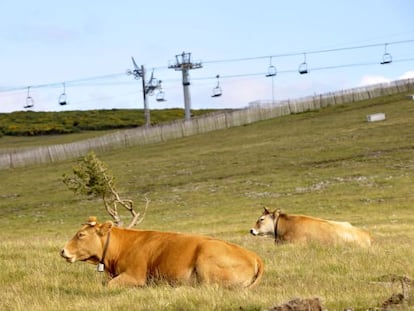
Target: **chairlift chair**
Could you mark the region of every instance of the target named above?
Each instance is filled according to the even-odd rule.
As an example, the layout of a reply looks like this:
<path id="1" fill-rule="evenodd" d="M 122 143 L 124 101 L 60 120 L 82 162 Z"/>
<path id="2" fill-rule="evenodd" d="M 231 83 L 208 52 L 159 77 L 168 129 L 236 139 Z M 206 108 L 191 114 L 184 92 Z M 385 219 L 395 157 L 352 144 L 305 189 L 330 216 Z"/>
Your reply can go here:
<path id="1" fill-rule="evenodd" d="M 34 105 L 34 101 L 32 97 L 30 95 L 30 87 L 27 88 L 27 93 L 26 102 L 24 106 L 25 109 L 28 109 L 33 107 Z"/>
<path id="2" fill-rule="evenodd" d="M 222 90 L 219 83 L 219 75 L 216 76 L 217 80 L 217 84 L 216 87 L 214 87 L 212 91 L 212 96 L 210 97 L 218 97 L 222 95 Z"/>
<path id="3" fill-rule="evenodd" d="M 66 97 L 67 99 L 67 97 L 66 93 L 62 93 L 59 97 L 59 105 L 63 106 L 67 104 Z"/>
<path id="4" fill-rule="evenodd" d="M 308 73 L 307 64 L 305 63 L 301 63 L 303 64 L 300 64 L 298 71 L 302 76 L 302 74 L 306 74 Z"/>
<path id="5" fill-rule="evenodd" d="M 277 72 L 276 68 L 273 64 L 272 66 L 272 59 L 270 56 L 270 64 L 268 68 L 268 73 L 267 71 L 266 77 L 271 77 L 276 76 Z"/>
<path id="6" fill-rule="evenodd" d="M 156 96 L 156 101 L 161 102 L 162 102 L 166 101 L 165 97 L 165 93 L 162 88 L 162 80 L 158 80 L 158 81 L 157 85 L 159 90 Z"/>
<path id="7" fill-rule="evenodd" d="M 34 105 L 34 101 L 32 97 L 30 96 L 29 95 L 26 99 L 26 103 L 24 107 L 26 109 L 32 108 Z"/>
<path id="8" fill-rule="evenodd" d="M 386 52 L 383 56 L 383 62 L 382 60 L 381 64 L 388 64 L 392 62 L 392 58 L 391 54 L 387 53 Z"/>
<path id="9" fill-rule="evenodd" d="M 222 89 L 218 86 L 214 88 L 213 91 L 211 98 L 212 97 L 220 97 L 222 94 Z"/>
<path id="10" fill-rule="evenodd" d="M 63 106 L 67 104 L 67 96 L 65 90 L 65 83 L 63 83 L 63 92 L 59 97 L 59 105 Z"/>
<path id="11" fill-rule="evenodd" d="M 298 70 L 299 74 L 306 74 L 308 73 L 308 69 L 306 61 L 306 54 L 304 54 L 304 62 L 300 64 Z"/>
<path id="12" fill-rule="evenodd" d="M 271 77 L 276 76 L 277 72 L 276 67 L 272 65 L 270 67 L 269 65 L 268 71 L 266 75 L 266 77 Z"/>
<path id="13" fill-rule="evenodd" d="M 164 91 L 160 90 L 157 94 L 156 97 L 156 101 L 161 102 L 162 102 L 166 101 L 165 96 L 165 95 Z"/>
<path id="14" fill-rule="evenodd" d="M 380 64 L 388 64 L 392 62 L 392 58 L 391 54 L 387 52 L 387 44 L 385 44 L 385 48 L 382 61 Z"/>

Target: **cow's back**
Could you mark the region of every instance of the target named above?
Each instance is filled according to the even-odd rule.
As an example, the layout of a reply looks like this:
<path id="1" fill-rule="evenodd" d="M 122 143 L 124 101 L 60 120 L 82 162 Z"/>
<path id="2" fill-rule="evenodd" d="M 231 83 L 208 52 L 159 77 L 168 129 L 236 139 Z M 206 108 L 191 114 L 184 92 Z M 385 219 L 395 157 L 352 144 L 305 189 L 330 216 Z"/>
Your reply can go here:
<path id="1" fill-rule="evenodd" d="M 343 241 L 348 242 L 355 243 L 359 245 L 364 247 L 368 247 L 371 246 L 371 238 L 370 234 L 366 231 L 357 227 L 350 225 L 352 224 L 346 223 L 341 223 L 333 222 L 333 226 L 335 226 L 337 230 L 336 231 L 337 233 Z"/>
<path id="2" fill-rule="evenodd" d="M 286 231 L 284 235 L 284 238 L 291 241 L 300 242 L 320 241 L 321 242 L 332 242 L 332 240 L 337 238 L 336 232 L 333 229 L 335 228 L 328 221 L 306 216 L 298 215 L 288 215 L 285 220 L 284 225 Z"/>
<path id="3" fill-rule="evenodd" d="M 287 216 L 284 220 L 284 227 L 287 229 L 284 237 L 286 240 L 303 242 L 316 241 L 332 244 L 346 242 L 355 243 L 361 246 L 371 246 L 371 239 L 369 233 L 363 230 L 353 226 L 348 222 L 331 221 L 313 217 L 298 215 L 285 215 Z"/>
<path id="4" fill-rule="evenodd" d="M 120 234 L 124 245 L 119 248 L 124 250 L 119 261 L 124 263 L 125 270 L 134 270 L 127 265 L 132 267 L 137 266 L 141 269 L 146 269 L 146 279 L 163 279 L 173 283 L 217 283 L 227 286 L 237 286 L 248 287 L 257 284 L 263 273 L 263 262 L 256 254 L 237 245 L 220 240 L 205 236 L 166 232 L 133 230 L 113 229 Z M 122 237 L 125 233 L 129 238 Z"/>
<path id="5" fill-rule="evenodd" d="M 196 282 L 196 276 L 194 273 L 194 268 L 198 244 L 209 238 L 196 236 L 165 232 L 149 231 L 142 231 L 140 234 L 139 244 L 135 249 L 135 256 L 147 262 L 148 269 L 147 274 L 149 278 L 160 279 L 173 279 L 178 282 L 183 281 L 188 281 L 192 283 Z"/>

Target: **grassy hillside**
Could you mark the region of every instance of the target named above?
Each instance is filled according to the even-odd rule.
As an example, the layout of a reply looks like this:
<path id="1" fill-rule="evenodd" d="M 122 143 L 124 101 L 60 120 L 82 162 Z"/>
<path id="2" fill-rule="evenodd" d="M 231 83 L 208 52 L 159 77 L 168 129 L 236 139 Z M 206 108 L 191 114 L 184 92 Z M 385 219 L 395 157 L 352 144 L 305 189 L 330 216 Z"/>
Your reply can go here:
<path id="1" fill-rule="evenodd" d="M 23 111 L 8 113 L 0 113 L 0 138 L 2 135 L 15 136 L 27 136 L 54 135 L 76 133 L 87 131 L 100 131 L 112 129 L 116 129 L 131 128 L 145 125 L 144 111 L 141 109 L 113 109 L 111 110 L 68 111 L 52 112 L 45 112 Z M 151 124 L 155 125 L 160 123 L 184 118 L 184 110 L 176 108 L 174 109 L 151 110 Z M 192 115 L 199 115 L 215 111 L 206 109 L 204 110 L 193 110 Z"/>
<path id="2" fill-rule="evenodd" d="M 100 201 L 75 197 L 62 183 L 62 174 L 71 172 L 74 161 L 0 171 L 0 221 L 1 231 L 0 256 L 2 264 L 0 275 L 0 309 L 73 310 L 84 308 L 95 310 L 131 309 L 144 310 L 262 310 L 295 297 L 320 297 L 328 310 L 342 310 L 348 306 L 360 311 L 379 305 L 394 292 L 402 290 L 386 281 L 394 274 L 414 277 L 414 244 L 414 214 L 412 210 L 414 174 L 414 104 L 402 94 L 368 101 L 279 118 L 249 125 L 152 145 L 127 148 L 98 155 L 112 170 L 122 195 L 135 200 L 138 205 L 144 206 L 143 195 L 147 194 L 151 201 L 147 217 L 139 228 L 199 233 L 213 236 L 239 244 L 258 253 L 265 260 L 266 272 L 262 282 L 256 290 L 226 290 L 215 287 L 188 287 L 152 286 L 140 289 L 109 289 L 100 285 L 102 276 L 97 274 L 94 266 L 83 263 L 67 264 L 57 253 L 89 215 L 96 215 L 102 220 L 108 219 Z M 371 232 L 375 240 L 373 247 L 366 250 L 351 246 L 328 247 L 314 244 L 308 246 L 290 245 L 276 246 L 271 239 L 250 236 L 248 231 L 260 214 L 262 206 L 280 208 L 289 213 L 301 213 L 335 220 L 348 221 Z M 382 111 L 388 117 L 385 122 L 365 123 L 365 115 Z M 412 298 L 406 310 L 414 307 Z"/>

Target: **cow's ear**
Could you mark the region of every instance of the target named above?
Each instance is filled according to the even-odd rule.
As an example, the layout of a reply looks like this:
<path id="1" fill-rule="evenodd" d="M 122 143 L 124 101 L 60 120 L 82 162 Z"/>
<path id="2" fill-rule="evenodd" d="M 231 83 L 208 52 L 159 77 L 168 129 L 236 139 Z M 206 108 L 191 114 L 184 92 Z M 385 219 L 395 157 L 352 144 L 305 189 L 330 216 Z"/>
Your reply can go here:
<path id="1" fill-rule="evenodd" d="M 111 230 L 114 225 L 112 221 L 108 221 L 100 225 L 100 227 L 98 233 L 103 236 L 103 235 L 107 234 Z"/>
<path id="2" fill-rule="evenodd" d="M 266 207 L 262 207 L 264 208 L 264 210 L 263 214 L 266 215 L 271 214 L 271 213 Z"/>

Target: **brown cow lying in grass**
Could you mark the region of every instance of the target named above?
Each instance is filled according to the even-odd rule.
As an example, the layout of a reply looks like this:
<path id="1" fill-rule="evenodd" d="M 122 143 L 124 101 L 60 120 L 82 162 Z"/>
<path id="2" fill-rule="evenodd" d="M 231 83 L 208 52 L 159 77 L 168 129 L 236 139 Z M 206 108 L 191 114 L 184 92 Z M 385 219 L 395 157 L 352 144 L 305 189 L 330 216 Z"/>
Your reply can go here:
<path id="1" fill-rule="evenodd" d="M 254 235 L 273 235 L 276 242 L 304 242 L 315 241 L 332 244 L 345 243 L 354 243 L 360 246 L 367 247 L 371 246 L 371 238 L 368 232 L 353 226 L 347 222 L 343 222 L 333 221 L 301 215 L 289 215 L 278 210 L 272 212 L 265 208 L 264 211 L 250 231 Z"/>
<path id="2" fill-rule="evenodd" d="M 214 283 L 229 287 L 252 287 L 258 284 L 263 274 L 264 265 L 261 259 L 256 254 L 237 245 L 209 237 L 203 236 L 163 232 L 137 230 L 114 227 L 113 223 L 109 221 L 102 224 L 97 223 L 96 217 L 90 217 L 88 221 L 63 248 L 59 254 L 69 262 L 84 261 L 94 264 L 98 264 L 98 269 L 105 270 L 110 277 L 109 286 L 119 285 L 142 286 L 149 280 L 153 281 L 162 280 L 174 284 L 187 283 L 191 284 L 204 283 Z"/>

